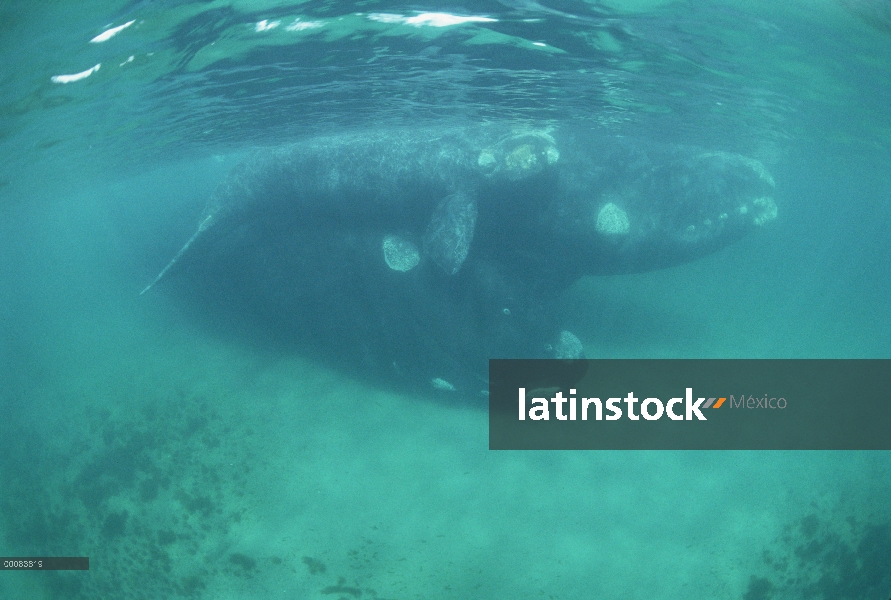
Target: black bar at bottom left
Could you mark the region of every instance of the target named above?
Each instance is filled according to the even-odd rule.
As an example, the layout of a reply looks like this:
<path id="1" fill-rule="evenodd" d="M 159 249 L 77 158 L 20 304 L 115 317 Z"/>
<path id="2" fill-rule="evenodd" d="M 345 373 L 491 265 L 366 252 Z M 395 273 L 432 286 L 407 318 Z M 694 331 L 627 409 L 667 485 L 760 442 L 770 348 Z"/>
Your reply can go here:
<path id="1" fill-rule="evenodd" d="M 0 557 L 0 570 L 89 570 L 89 557 Z"/>

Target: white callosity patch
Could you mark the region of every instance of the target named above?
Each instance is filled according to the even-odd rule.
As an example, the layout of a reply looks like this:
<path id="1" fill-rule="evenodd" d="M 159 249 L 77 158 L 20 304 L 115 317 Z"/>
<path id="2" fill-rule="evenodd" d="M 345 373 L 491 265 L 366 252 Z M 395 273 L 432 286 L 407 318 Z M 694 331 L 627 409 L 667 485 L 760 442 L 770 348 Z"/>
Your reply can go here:
<path id="1" fill-rule="evenodd" d="M 420 253 L 417 247 L 412 242 L 397 235 L 388 235 L 383 239 L 382 248 L 385 262 L 389 268 L 396 271 L 405 272 L 409 271 L 415 267 L 420 261 Z"/>
<path id="2" fill-rule="evenodd" d="M 756 175 L 759 181 L 764 183 L 772 189 L 776 187 L 775 180 L 762 162 L 756 159 L 737 154 L 725 152 L 710 152 L 699 155 L 697 159 L 712 160 L 717 160 L 720 165 L 725 168 L 729 167 L 739 170 L 747 169 Z M 745 216 L 752 212 L 752 223 L 757 226 L 761 226 L 777 218 L 777 205 L 771 196 L 766 195 L 751 199 L 751 208 L 747 202 L 738 206 L 737 211 L 738 215 Z M 726 217 L 725 213 L 718 218 L 723 221 Z M 767 189 L 763 191 L 770 193 Z"/>
<path id="3" fill-rule="evenodd" d="M 480 154 L 478 158 L 478 166 L 486 173 L 494 171 L 497 166 L 497 160 L 492 150 L 488 149 L 484 149 Z"/>
<path id="4" fill-rule="evenodd" d="M 757 174 L 760 180 L 775 188 L 775 182 L 772 176 L 761 161 L 745 156 L 733 153 L 725 152 L 709 152 L 698 155 L 699 159 L 707 159 L 716 158 L 725 163 L 730 164 L 739 163 L 747 167 Z"/>
<path id="5" fill-rule="evenodd" d="M 597 214 L 596 223 L 596 229 L 598 233 L 610 236 L 627 234 L 630 229 L 630 222 L 626 212 L 614 203 L 610 202 L 603 206 Z"/>
<path id="6" fill-rule="evenodd" d="M 584 350 L 583 345 L 579 338 L 569 331 L 564 330 L 560 333 L 558 342 L 554 348 L 554 358 L 559 359 L 578 359 L 584 357 Z"/>
<path id="7" fill-rule="evenodd" d="M 456 388 L 449 382 L 441 378 L 435 378 L 431 380 L 431 384 L 434 389 L 442 391 L 456 391 Z"/>
<path id="8" fill-rule="evenodd" d="M 501 176 L 514 181 L 521 180 L 542 172 L 546 168 L 555 165 L 559 160 L 560 155 L 553 137 L 545 131 L 517 131 L 490 147 L 483 149 L 478 156 L 477 164 L 483 173 L 489 176 Z"/>
<path id="9" fill-rule="evenodd" d="M 753 200 L 752 204 L 758 211 L 753 220 L 754 224 L 760 226 L 775 219 L 776 219 L 778 210 L 774 200 L 770 197 L 761 197 Z"/>
<path id="10" fill-rule="evenodd" d="M 740 160 L 757 174 L 761 180 L 766 182 L 771 187 L 775 187 L 775 182 L 772 176 L 760 161 L 749 157 L 741 156 Z"/>

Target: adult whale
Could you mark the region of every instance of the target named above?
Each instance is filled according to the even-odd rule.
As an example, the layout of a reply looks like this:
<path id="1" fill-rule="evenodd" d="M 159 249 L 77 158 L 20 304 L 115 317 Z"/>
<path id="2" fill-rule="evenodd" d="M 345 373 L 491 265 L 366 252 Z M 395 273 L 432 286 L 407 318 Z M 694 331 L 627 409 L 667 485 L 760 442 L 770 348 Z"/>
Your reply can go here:
<path id="1" fill-rule="evenodd" d="M 485 389 L 488 357 L 581 357 L 583 343 L 563 326 L 555 303 L 561 291 L 583 275 L 636 272 L 679 264 L 723 247 L 776 217 L 772 177 L 758 161 L 738 155 L 677 146 L 659 148 L 592 133 L 496 125 L 460 129 L 380 130 L 316 138 L 258 152 L 234 169 L 209 200 L 195 234 L 143 293 L 171 272 L 184 270 L 190 293 L 246 315 L 350 370 L 413 386 L 475 394 Z"/>

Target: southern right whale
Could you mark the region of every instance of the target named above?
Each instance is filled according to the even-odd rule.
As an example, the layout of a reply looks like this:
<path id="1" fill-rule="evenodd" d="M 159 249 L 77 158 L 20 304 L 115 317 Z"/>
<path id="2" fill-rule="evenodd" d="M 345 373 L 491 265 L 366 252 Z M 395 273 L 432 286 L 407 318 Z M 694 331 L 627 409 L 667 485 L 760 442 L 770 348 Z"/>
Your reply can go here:
<path id="1" fill-rule="evenodd" d="M 570 129 L 492 123 L 478 127 L 377 130 L 314 138 L 259 151 L 235 168 L 210 198 L 194 235 L 147 289 L 177 270 L 192 296 L 256 318 L 278 334 L 348 369 L 400 384 L 476 394 L 485 388 L 488 357 L 581 357 L 583 343 L 562 325 L 556 301 L 565 288 L 582 276 L 638 272 L 679 264 L 720 249 L 776 218 L 773 178 L 759 161 L 733 153 L 678 146 L 657 146 Z"/>

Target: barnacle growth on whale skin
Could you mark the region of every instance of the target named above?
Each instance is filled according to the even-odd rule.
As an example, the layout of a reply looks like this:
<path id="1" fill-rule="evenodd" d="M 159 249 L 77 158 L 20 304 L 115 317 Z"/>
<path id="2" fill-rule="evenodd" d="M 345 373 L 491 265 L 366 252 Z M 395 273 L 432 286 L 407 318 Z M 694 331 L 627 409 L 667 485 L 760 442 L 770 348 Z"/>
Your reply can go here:
<path id="1" fill-rule="evenodd" d="M 555 164 L 559 161 L 559 153 L 554 138 L 546 132 L 536 131 L 520 131 L 502 140 L 493 146 L 482 150 L 477 158 L 477 165 L 484 174 L 491 175 L 499 174 L 511 180 L 518 180 L 542 171 L 546 168 Z"/>
<path id="2" fill-rule="evenodd" d="M 630 222 L 626 212 L 615 204 L 610 202 L 602 206 L 596 217 L 596 231 L 601 234 L 609 236 L 622 235 L 627 234 L 630 229 Z"/>
<path id="3" fill-rule="evenodd" d="M 584 348 L 582 343 L 579 338 L 569 331 L 564 330 L 560 332 L 558 341 L 553 350 L 553 356 L 557 359 L 577 359 L 584 358 Z"/>
<path id="4" fill-rule="evenodd" d="M 441 378 L 433 378 L 430 382 L 432 387 L 437 390 L 442 391 L 454 392 L 456 389 L 454 385 L 447 381 Z"/>
<path id="5" fill-rule="evenodd" d="M 717 161 L 719 169 L 735 169 L 734 173 L 738 173 L 741 177 L 746 169 L 752 173 L 762 185 L 762 193 L 770 194 L 772 189 L 776 187 L 775 180 L 762 162 L 756 159 L 737 154 L 725 152 L 711 152 L 700 154 L 696 159 L 705 160 Z M 737 209 L 738 215 L 745 216 L 751 212 L 752 223 L 757 226 L 761 226 L 777 218 L 777 205 L 769 194 L 752 199 L 750 207 L 747 203 L 740 205 Z M 720 218 L 724 219 L 723 213 Z"/>
<path id="6" fill-rule="evenodd" d="M 770 197 L 764 197 L 756 198 L 751 202 L 758 212 L 753 219 L 754 225 L 761 226 L 775 219 L 776 219 L 778 210 L 774 200 Z"/>
<path id="7" fill-rule="evenodd" d="M 494 153 L 491 149 L 483 149 L 480 153 L 477 161 L 478 165 L 485 173 L 489 173 L 493 171 L 497 168 L 497 159 Z"/>
<path id="8" fill-rule="evenodd" d="M 394 271 L 405 272 L 409 271 L 415 267 L 420 261 L 420 253 L 417 247 L 411 242 L 397 235 L 388 235 L 383 239 L 382 246 L 385 261 L 388 267 Z"/>
<path id="9" fill-rule="evenodd" d="M 757 175 L 759 179 L 771 187 L 775 187 L 775 181 L 770 173 L 761 161 L 743 155 L 727 152 L 718 151 L 699 154 L 696 158 L 699 160 L 706 159 L 719 159 L 723 165 L 743 165 Z"/>
<path id="10" fill-rule="evenodd" d="M 535 167 L 537 162 L 538 158 L 532 145 L 527 143 L 517 147 L 508 154 L 505 158 L 505 165 L 509 170 L 516 171 L 521 171 L 528 170 Z"/>

